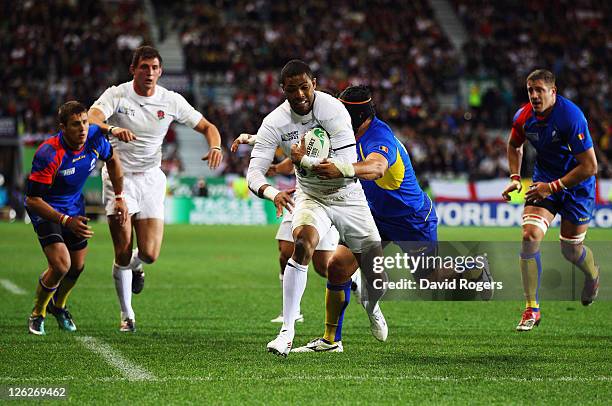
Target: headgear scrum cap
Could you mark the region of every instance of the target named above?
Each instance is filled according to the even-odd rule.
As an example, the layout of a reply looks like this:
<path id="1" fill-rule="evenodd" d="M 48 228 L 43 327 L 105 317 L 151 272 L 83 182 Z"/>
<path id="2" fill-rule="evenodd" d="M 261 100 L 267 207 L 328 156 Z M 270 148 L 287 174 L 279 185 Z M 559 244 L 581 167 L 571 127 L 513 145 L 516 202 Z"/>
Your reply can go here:
<path id="1" fill-rule="evenodd" d="M 348 111 L 351 118 L 353 130 L 356 131 L 367 119 L 372 117 L 375 115 L 375 111 L 371 93 L 368 87 L 361 85 L 357 86 L 351 86 L 347 88 L 338 95 L 338 99 L 342 102 Z"/>

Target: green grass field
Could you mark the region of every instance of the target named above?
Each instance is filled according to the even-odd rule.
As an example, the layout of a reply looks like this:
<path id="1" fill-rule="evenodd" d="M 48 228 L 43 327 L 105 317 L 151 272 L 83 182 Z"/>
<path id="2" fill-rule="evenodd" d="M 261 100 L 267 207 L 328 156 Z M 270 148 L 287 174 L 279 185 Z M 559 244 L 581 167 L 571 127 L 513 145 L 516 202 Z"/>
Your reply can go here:
<path id="1" fill-rule="evenodd" d="M 106 225 L 96 224 L 86 267 L 69 303 L 79 330 L 73 334 L 60 332 L 52 316 L 46 320 L 47 337 L 28 336 L 26 320 L 32 305 L 37 278 L 46 263 L 30 225 L 0 224 L 0 280 L 9 281 L 24 291 L 19 294 L 0 285 L 0 386 L 67 387 L 71 403 L 178 403 L 353 404 L 357 403 L 466 404 L 608 404 L 612 395 L 612 303 L 604 299 L 585 309 L 577 302 L 544 302 L 542 325 L 532 332 L 520 334 L 514 331 L 523 307 L 523 301 L 459 302 L 387 302 L 382 305 L 391 331 L 387 343 L 379 343 L 370 335 L 367 317 L 359 305 L 353 303 L 347 310 L 344 331 L 344 354 L 291 354 L 286 360 L 265 352 L 265 344 L 276 336 L 279 326 L 269 322 L 281 309 L 274 227 L 168 226 L 159 262 L 147 268 L 146 290 L 133 300 L 139 330 L 134 334 L 118 333 L 119 310 L 111 274 L 112 250 Z M 302 307 L 306 322 L 297 326 L 296 346 L 322 334 L 324 315 L 324 281 L 311 271 Z M 520 229 L 441 228 L 440 240 L 518 240 Z M 611 241 L 610 230 L 591 230 L 589 240 Z M 102 355 L 105 351 L 124 367 L 113 366 Z M 605 274 L 611 264 L 604 264 L 603 284 L 608 283 Z M 559 232 L 552 229 L 548 236 L 553 242 Z"/>

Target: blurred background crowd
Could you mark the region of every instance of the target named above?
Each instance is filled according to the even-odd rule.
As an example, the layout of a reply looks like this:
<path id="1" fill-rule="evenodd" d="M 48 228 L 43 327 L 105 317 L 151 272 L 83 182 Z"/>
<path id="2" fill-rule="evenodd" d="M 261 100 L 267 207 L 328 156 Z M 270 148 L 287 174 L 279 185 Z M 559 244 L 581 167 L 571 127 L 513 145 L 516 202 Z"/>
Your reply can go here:
<path id="1" fill-rule="evenodd" d="M 471 180 L 507 177 L 505 145 L 513 114 L 527 100 L 524 79 L 531 70 L 544 66 L 556 74 L 559 93 L 575 101 L 586 114 L 597 151 L 601 177 L 612 178 L 612 136 L 610 72 L 612 65 L 612 2 L 601 0 L 555 0 L 547 2 L 453 0 L 447 3 L 466 37 L 459 48 L 451 40 L 429 0 L 337 0 L 331 7 L 328 1 L 314 0 L 302 4 L 272 0 L 150 1 L 50 0 L 42 2 L 0 0 L 0 79 L 3 84 L 0 96 L 0 119 L 13 118 L 17 134 L 25 145 L 34 145 L 57 130 L 56 113 L 59 104 L 74 98 L 90 106 L 106 87 L 131 79 L 128 71 L 132 50 L 143 44 L 167 44 L 173 37 L 180 48 L 177 73 L 164 61 L 166 72 L 179 74 L 188 79 L 181 91 L 191 103 L 220 128 L 226 150 L 223 173 L 243 175 L 248 164 L 248 150 L 232 156 L 227 148 L 239 133 L 256 131 L 263 117 L 283 100 L 277 79 L 281 67 L 292 57 L 307 60 L 316 73 L 318 88 L 333 94 L 351 84 L 367 84 L 372 88 L 379 116 L 390 123 L 409 150 L 419 179 L 425 181 L 430 177 L 458 177 Z M 164 170 L 180 173 L 183 167 L 178 136 L 169 133 L 164 146 Z"/>

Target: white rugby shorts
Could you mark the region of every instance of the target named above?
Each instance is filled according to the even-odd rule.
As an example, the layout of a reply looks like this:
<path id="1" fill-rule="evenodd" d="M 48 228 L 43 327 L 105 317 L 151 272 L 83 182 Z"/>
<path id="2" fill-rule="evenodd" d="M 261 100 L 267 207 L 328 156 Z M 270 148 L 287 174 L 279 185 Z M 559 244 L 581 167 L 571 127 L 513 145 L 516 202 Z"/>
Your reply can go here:
<path id="1" fill-rule="evenodd" d="M 130 215 L 134 215 L 134 219 L 143 219 L 154 218 L 164 220 L 164 202 L 166 191 L 166 177 L 160 167 L 154 167 L 142 172 L 124 172 L 123 177 L 123 194 Z M 102 169 L 103 189 L 103 199 L 107 216 L 114 214 L 115 202 L 115 194 L 106 167 Z"/>
<path id="2" fill-rule="evenodd" d="M 328 232 L 320 239 L 318 244 L 315 249 L 319 251 L 335 251 L 338 245 L 339 239 L 339 235 L 337 229 L 332 225 Z M 293 214 L 287 211 L 285 211 L 282 222 L 279 226 L 275 239 L 278 240 L 287 241 L 292 243 L 294 242 L 292 232 L 292 222 Z"/>
<path id="3" fill-rule="evenodd" d="M 340 240 L 354 253 L 360 253 L 377 245 L 382 241 L 364 195 L 363 190 L 359 189 L 352 192 L 340 200 L 324 200 L 315 199 L 297 190 L 294 198 L 296 203 L 292 221 L 292 230 L 304 225 L 314 226 L 320 235 L 325 235 L 334 224 L 338 232 Z"/>

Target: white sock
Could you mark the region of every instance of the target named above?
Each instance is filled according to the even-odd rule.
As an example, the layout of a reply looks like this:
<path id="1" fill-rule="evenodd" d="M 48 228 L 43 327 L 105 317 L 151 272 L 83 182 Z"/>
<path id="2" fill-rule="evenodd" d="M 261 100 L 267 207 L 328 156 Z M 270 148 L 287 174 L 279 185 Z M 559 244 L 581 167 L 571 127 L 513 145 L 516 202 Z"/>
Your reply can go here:
<path id="1" fill-rule="evenodd" d="M 117 295 L 120 303 L 121 311 L 121 319 L 129 318 L 135 320 L 135 315 L 131 305 L 132 292 L 131 288 L 132 284 L 132 271 L 129 265 L 127 266 L 120 266 L 115 263 L 113 265 L 113 278 L 114 278 Z"/>
<path id="2" fill-rule="evenodd" d="M 133 251 L 131 259 L 129 266 L 133 271 L 137 271 L 139 272 L 143 270 L 142 267 L 143 261 L 139 258 L 138 254 L 138 250 L 136 247 Z"/>
<path id="3" fill-rule="evenodd" d="M 281 290 L 281 294 L 283 291 L 284 277 L 283 273 L 279 273 L 279 277 Z M 281 317 L 283 313 L 281 308 Z M 282 305 L 282 300 L 281 302 L 281 307 Z"/>
<path id="4" fill-rule="evenodd" d="M 285 330 L 292 340 L 295 333 L 294 323 L 295 325 L 295 320 L 299 313 L 301 299 L 303 295 L 306 286 L 308 266 L 299 264 L 290 258 L 284 271 L 283 292 L 283 325 L 280 331 Z"/>

